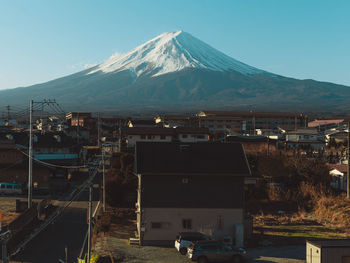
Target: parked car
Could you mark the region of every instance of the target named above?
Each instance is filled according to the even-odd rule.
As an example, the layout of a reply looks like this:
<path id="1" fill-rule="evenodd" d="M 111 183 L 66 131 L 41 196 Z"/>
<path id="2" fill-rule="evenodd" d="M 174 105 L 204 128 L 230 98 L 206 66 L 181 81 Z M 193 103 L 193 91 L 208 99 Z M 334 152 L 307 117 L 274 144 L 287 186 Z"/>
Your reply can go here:
<path id="1" fill-rule="evenodd" d="M 198 232 L 181 232 L 176 238 L 175 243 L 175 247 L 182 255 L 186 255 L 188 247 L 194 242 L 199 241 L 206 240 L 210 240 L 210 237 Z"/>
<path id="2" fill-rule="evenodd" d="M 6 183 L 2 182 L 1 184 L 0 182 L 0 194 L 22 194 L 22 190 L 20 185 L 19 184 L 11 183 Z"/>
<path id="3" fill-rule="evenodd" d="M 189 246 L 188 250 L 187 255 L 192 261 L 197 261 L 198 263 L 219 262 L 225 262 L 240 263 L 245 262 L 246 258 L 246 252 L 243 248 L 235 249 L 219 241 L 200 241 L 193 243 Z"/>

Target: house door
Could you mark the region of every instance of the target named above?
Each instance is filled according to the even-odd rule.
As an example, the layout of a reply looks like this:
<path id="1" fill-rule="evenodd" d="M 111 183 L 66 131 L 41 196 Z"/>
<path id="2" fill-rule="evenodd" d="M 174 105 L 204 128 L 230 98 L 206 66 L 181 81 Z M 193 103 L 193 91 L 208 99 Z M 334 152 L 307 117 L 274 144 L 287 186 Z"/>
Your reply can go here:
<path id="1" fill-rule="evenodd" d="M 350 263 L 350 256 L 343 256 L 342 259 L 342 263 Z"/>

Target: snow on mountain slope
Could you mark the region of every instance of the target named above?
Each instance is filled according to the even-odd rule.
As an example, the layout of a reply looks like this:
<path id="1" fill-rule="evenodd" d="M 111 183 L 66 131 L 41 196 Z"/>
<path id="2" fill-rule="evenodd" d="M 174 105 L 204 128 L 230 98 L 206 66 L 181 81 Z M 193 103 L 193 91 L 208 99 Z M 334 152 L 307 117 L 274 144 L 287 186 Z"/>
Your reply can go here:
<path id="1" fill-rule="evenodd" d="M 236 71 L 246 75 L 251 74 L 261 74 L 267 72 L 250 66 L 236 60 L 213 48 L 202 41 L 183 31 L 172 32 L 164 33 L 145 43 L 125 54 L 118 54 L 111 57 L 106 61 L 86 74 L 92 74 L 98 72 L 110 73 L 129 69 L 131 73 L 136 78 L 144 74 L 149 74 L 152 76 L 157 76 L 168 73 L 179 71 L 186 68 L 197 68 L 208 69 L 216 71 Z"/>

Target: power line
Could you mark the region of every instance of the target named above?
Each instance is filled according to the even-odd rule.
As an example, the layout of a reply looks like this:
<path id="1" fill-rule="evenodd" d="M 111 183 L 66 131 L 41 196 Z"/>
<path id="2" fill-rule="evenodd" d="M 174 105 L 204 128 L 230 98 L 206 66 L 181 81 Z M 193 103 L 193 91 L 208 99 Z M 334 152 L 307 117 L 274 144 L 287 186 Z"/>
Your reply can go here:
<path id="1" fill-rule="evenodd" d="M 89 167 L 87 165 L 77 166 L 67 166 L 57 165 L 49 163 L 36 159 L 33 157 L 31 157 L 26 153 L 18 149 L 16 149 L 26 156 L 39 163 L 40 163 L 50 166 L 59 168 L 76 169 Z"/>

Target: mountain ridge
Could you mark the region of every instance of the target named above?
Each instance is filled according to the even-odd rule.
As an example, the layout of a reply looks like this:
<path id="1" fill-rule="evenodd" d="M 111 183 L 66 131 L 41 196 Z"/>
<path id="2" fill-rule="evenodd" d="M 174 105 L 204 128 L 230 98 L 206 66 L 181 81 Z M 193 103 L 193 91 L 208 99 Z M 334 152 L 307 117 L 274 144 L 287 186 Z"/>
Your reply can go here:
<path id="1" fill-rule="evenodd" d="M 0 91 L 0 104 L 25 104 L 31 99 L 38 100 L 50 98 L 55 99 L 67 110 L 106 110 L 126 112 L 140 111 L 150 109 L 158 112 L 170 109 L 180 111 L 185 110 L 198 110 L 206 108 L 215 109 L 260 110 L 295 111 L 346 111 L 350 109 L 346 102 L 350 100 L 350 87 L 342 85 L 312 80 L 300 80 L 277 75 L 245 64 L 228 56 L 187 33 L 182 31 L 177 31 L 163 34 L 151 40 L 120 56 L 115 56 L 96 66 L 70 75 L 32 86 Z"/>

